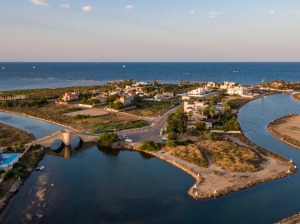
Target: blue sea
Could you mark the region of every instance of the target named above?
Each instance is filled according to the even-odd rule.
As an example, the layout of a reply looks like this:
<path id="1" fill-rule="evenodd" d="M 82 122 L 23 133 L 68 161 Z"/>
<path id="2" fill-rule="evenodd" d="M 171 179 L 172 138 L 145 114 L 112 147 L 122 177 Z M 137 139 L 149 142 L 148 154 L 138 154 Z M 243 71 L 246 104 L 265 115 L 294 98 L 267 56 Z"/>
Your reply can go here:
<path id="1" fill-rule="evenodd" d="M 293 82 L 300 81 L 300 63 L 122 63 L 100 63 L 95 62 L 89 63 L 38 63 L 30 62 L 26 63 L 0 62 L 0 91 L 7 90 L 22 89 L 45 88 L 52 88 L 70 86 L 99 85 L 112 80 L 128 79 L 132 79 L 136 81 L 147 81 L 159 80 L 160 83 L 177 83 L 182 80 L 197 81 L 208 81 L 223 82 L 224 80 L 237 82 L 244 85 L 255 85 L 260 83 L 264 78 L 267 82 L 275 80 L 284 80 Z"/>

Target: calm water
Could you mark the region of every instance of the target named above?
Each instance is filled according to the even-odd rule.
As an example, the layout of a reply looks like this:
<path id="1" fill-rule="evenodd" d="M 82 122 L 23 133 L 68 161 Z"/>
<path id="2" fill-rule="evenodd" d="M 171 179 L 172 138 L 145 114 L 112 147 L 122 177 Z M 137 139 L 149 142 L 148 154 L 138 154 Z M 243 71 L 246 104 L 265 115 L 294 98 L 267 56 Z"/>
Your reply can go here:
<path id="1" fill-rule="evenodd" d="M 181 80 L 190 80 L 222 82 L 226 80 L 233 81 L 246 85 L 255 85 L 260 83 L 264 77 L 266 81 L 278 80 L 295 81 L 299 81 L 300 73 L 300 63 L 6 63 L 0 62 L 0 90 L 21 89 L 26 89 L 46 87 L 53 88 L 67 86 L 90 85 L 99 85 L 111 80 L 122 79 L 133 79 L 137 81 L 145 81 L 162 80 L 159 82 L 177 83 Z"/>
<path id="2" fill-rule="evenodd" d="M 300 178 L 299 173 L 289 177 L 259 185 L 221 198 L 202 201 L 193 200 L 187 195 L 187 191 L 194 182 L 193 178 L 176 168 L 156 158 L 148 158 L 136 152 L 123 151 L 113 154 L 108 154 L 93 146 L 84 145 L 80 150 L 65 149 L 60 152 L 50 152 L 40 163 L 46 167 L 44 172 L 34 172 L 10 203 L 6 211 L 5 223 L 271 223 L 300 211 Z M 299 166 L 300 162 L 300 152 L 272 137 L 265 126 L 272 120 L 288 113 L 297 113 L 300 109 L 300 104 L 292 99 L 289 95 L 275 95 L 269 97 L 256 100 L 249 103 L 240 110 L 239 120 L 246 135 L 252 140 L 260 145 L 294 160 Z M 35 134 L 35 130 L 31 128 L 31 132 Z M 52 182 L 56 186 L 51 188 Z"/>

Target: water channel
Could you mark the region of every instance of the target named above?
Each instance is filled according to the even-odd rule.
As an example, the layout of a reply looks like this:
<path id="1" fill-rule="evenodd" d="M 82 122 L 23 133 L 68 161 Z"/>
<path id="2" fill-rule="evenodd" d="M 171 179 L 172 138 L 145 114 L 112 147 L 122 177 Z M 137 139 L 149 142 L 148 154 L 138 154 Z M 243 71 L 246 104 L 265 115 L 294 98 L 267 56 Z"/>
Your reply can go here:
<path id="1" fill-rule="evenodd" d="M 292 176 L 263 184 L 216 199 L 198 201 L 191 198 L 187 195 L 187 191 L 194 182 L 194 179 L 182 171 L 156 158 L 135 152 L 122 151 L 110 152 L 99 150 L 96 146 L 83 144 L 80 149 L 65 148 L 57 151 L 49 151 L 40 164 L 46 167 L 43 172 L 34 172 L 26 181 L 6 208 L 3 223 L 163 223 L 272 223 L 300 211 L 300 198 L 299 194 L 300 180 L 299 172 Z M 269 134 L 266 126 L 272 120 L 289 113 L 300 113 L 300 104 L 292 99 L 290 95 L 274 95 L 264 98 L 260 98 L 245 105 L 239 112 L 239 120 L 246 136 L 256 143 L 264 147 L 294 160 L 296 164 L 300 166 L 300 152 L 276 139 Z M 12 125 L 30 132 L 40 138 L 61 128 L 54 125 L 14 115 L 0 113 L 0 122 Z"/>

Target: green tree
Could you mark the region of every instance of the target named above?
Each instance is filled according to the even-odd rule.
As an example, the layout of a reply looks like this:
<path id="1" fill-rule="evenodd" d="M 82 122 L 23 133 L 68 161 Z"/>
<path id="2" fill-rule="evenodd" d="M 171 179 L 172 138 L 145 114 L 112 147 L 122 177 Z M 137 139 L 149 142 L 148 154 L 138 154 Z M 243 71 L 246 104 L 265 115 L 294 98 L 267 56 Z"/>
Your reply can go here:
<path id="1" fill-rule="evenodd" d="M 177 140 L 177 134 L 174 132 L 169 132 L 168 135 L 168 140 Z"/>
<path id="2" fill-rule="evenodd" d="M 193 115 L 193 111 L 189 111 L 188 114 L 190 121 Z"/>
<path id="3" fill-rule="evenodd" d="M 184 112 L 183 107 L 179 107 L 176 112 L 176 113 L 169 114 L 167 118 L 167 132 L 174 131 L 172 132 L 179 133 L 185 133 L 187 129 L 187 125 L 188 117 L 186 113 Z"/>
<path id="4" fill-rule="evenodd" d="M 103 132 L 97 139 L 96 141 L 98 146 L 106 148 L 110 148 L 115 141 L 116 143 L 119 139 L 118 140 L 118 135 L 114 133 L 111 133 Z"/>
<path id="5" fill-rule="evenodd" d="M 209 113 L 211 117 L 212 120 L 215 113 L 215 106 L 211 105 L 213 106 L 210 106 L 209 111 Z"/>
<path id="6" fill-rule="evenodd" d="M 236 116 L 233 116 L 231 119 L 225 122 L 224 123 L 223 127 L 224 131 L 237 131 L 241 129 L 237 119 Z"/>
<path id="7" fill-rule="evenodd" d="M 205 122 L 201 121 L 195 123 L 196 129 L 196 130 L 201 131 L 202 131 L 206 130 L 206 126 Z"/>
<path id="8" fill-rule="evenodd" d="M 139 146 L 139 150 L 148 151 L 156 151 L 160 149 L 159 145 L 158 144 L 153 142 L 154 141 L 145 141 Z"/>
<path id="9" fill-rule="evenodd" d="M 109 102 L 113 102 L 117 99 L 119 98 L 118 94 L 112 94 L 114 95 L 110 95 L 107 97 L 107 101 Z"/>

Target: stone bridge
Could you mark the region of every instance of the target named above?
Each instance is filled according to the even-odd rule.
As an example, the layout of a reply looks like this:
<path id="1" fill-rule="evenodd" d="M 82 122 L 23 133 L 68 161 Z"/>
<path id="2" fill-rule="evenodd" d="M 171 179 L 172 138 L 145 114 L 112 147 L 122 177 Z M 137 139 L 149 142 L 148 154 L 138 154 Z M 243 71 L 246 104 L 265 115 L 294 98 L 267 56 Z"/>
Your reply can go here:
<path id="1" fill-rule="evenodd" d="M 69 146 L 74 138 L 78 137 L 82 142 L 95 142 L 98 136 L 90 135 L 69 130 L 59 130 L 59 131 L 44 137 L 36 140 L 31 143 L 31 145 L 41 145 L 47 148 L 50 148 L 52 144 L 55 140 L 61 140 L 64 145 Z"/>

